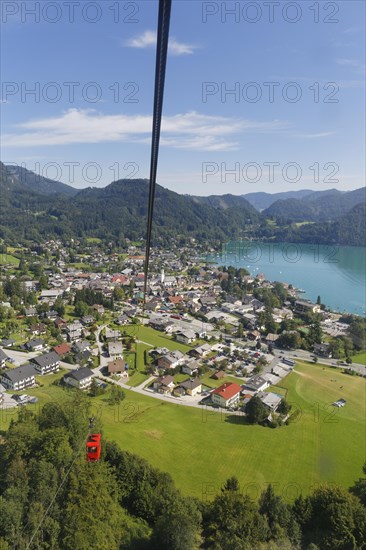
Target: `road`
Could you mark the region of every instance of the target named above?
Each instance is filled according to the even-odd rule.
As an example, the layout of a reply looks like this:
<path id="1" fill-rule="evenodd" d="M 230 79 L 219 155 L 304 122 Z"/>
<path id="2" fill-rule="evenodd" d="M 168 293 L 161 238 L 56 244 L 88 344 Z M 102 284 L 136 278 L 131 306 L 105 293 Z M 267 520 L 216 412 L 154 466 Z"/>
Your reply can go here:
<path id="1" fill-rule="evenodd" d="M 291 359 L 295 361 L 300 359 L 315 363 L 314 362 L 313 357 L 315 357 L 313 353 L 303 350 L 286 351 L 284 350 L 274 349 L 273 352 L 277 357 L 283 355 L 287 358 Z M 337 365 L 335 359 L 323 358 L 319 358 L 319 364 L 330 366 L 341 369 L 350 368 L 360 374 L 366 377 L 366 366 L 361 364 L 353 363 L 350 365 Z"/>

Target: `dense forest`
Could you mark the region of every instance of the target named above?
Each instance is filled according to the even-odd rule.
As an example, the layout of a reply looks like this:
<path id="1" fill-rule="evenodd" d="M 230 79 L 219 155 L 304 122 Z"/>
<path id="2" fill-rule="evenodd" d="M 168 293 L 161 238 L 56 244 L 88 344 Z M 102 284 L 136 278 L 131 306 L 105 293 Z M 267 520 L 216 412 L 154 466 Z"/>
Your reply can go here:
<path id="1" fill-rule="evenodd" d="M 257 211 L 244 197 L 231 195 L 200 197 L 181 195 L 157 185 L 154 212 L 153 243 L 167 245 L 173 240 L 181 244 L 187 243 L 191 238 L 212 244 L 235 239 L 270 239 L 278 241 L 311 243 L 355 245 L 363 246 L 366 239 L 365 216 L 365 188 L 345 193 L 334 190 L 312 193 L 306 197 L 281 199 L 262 212 Z M 148 195 L 148 180 L 122 180 L 114 182 L 104 188 L 89 188 L 79 191 L 60 183 L 38 176 L 24 169 L 13 169 L 0 163 L 0 236 L 10 244 L 33 241 L 39 242 L 45 238 L 64 238 L 92 236 L 118 243 L 127 238 L 134 240 L 143 238 L 146 230 Z"/>
<path id="2" fill-rule="evenodd" d="M 52 403 L 46 404 L 37 415 L 26 408 L 21 408 L 17 420 L 12 421 L 7 432 L 3 432 L 0 448 L 0 550 L 27 549 L 81 550 L 93 548 L 113 550 L 126 549 L 192 550 L 196 548 L 223 550 L 323 550 L 361 550 L 366 548 L 366 477 L 361 477 L 348 492 L 334 485 L 320 485 L 307 497 L 299 496 L 291 505 L 275 493 L 271 485 L 265 487 L 257 502 L 242 492 L 235 476 L 227 480 L 219 493 L 209 502 L 182 495 L 169 475 L 150 466 L 147 461 L 120 448 L 114 442 L 103 439 L 102 457 L 98 463 L 87 462 L 85 456 L 85 443 L 88 432 L 89 397 L 76 393 L 73 399 L 62 406 Z M 96 429 L 103 434 L 102 426 L 97 422 Z"/>

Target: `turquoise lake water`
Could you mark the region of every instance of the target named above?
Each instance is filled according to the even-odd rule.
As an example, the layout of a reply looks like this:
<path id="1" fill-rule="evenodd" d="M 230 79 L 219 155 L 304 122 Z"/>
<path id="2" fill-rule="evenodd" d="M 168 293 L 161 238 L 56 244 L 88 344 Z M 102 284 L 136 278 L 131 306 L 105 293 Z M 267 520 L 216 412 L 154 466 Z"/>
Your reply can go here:
<path id="1" fill-rule="evenodd" d="M 366 247 L 351 247 L 280 243 L 256 243 L 233 241 L 224 246 L 220 254 L 207 256 L 207 260 L 220 265 L 244 267 L 252 274 L 264 273 L 267 280 L 291 283 L 294 287 L 304 289 L 303 297 L 316 302 L 318 294 L 326 306 L 336 311 L 354 313 L 360 315 L 365 315 L 366 305 Z"/>

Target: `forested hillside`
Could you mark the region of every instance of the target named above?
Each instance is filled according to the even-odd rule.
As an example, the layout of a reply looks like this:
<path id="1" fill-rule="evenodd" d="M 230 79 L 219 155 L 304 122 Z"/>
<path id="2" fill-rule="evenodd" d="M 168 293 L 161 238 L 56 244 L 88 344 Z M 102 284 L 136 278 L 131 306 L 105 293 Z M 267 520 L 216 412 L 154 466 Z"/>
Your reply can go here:
<path id="1" fill-rule="evenodd" d="M 321 192 L 311 193 L 303 199 L 290 198 L 276 202 L 260 214 L 244 197 L 229 195 L 201 197 L 181 195 L 157 185 L 154 210 L 153 239 L 155 243 L 169 244 L 170 242 L 185 243 L 191 238 L 201 241 L 215 243 L 242 238 L 256 239 L 265 238 L 298 242 L 331 243 L 362 246 L 365 242 L 365 233 L 361 218 L 363 210 L 361 204 L 365 202 L 365 188 L 346 193 L 332 190 L 328 194 Z M 33 173 L 10 170 L 0 163 L 0 237 L 10 243 L 38 241 L 47 238 L 69 238 L 90 236 L 120 242 L 127 238 L 134 240 L 144 238 L 146 230 L 148 195 L 148 180 L 122 180 L 114 182 L 104 188 L 89 188 L 79 191 L 44 178 L 39 181 Z M 320 220 L 316 225 L 296 227 L 293 222 L 314 222 Z M 267 223 L 272 218 L 276 223 Z"/>

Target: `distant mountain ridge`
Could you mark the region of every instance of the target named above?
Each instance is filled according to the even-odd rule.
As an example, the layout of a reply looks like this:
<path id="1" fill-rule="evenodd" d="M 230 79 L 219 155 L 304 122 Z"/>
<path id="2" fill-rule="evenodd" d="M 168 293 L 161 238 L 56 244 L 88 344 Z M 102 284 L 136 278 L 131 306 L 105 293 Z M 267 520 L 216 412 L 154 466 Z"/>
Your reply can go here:
<path id="1" fill-rule="evenodd" d="M 15 178 L 17 182 L 30 190 L 41 194 L 52 195 L 58 194 L 68 196 L 73 196 L 79 193 L 77 189 L 69 185 L 63 183 L 59 181 L 46 178 L 18 165 L 7 165 L 6 169 L 9 176 Z"/>
<path id="2" fill-rule="evenodd" d="M 272 204 L 278 200 L 284 200 L 290 198 L 302 198 L 313 193 L 313 190 L 308 189 L 308 190 L 289 191 L 285 192 L 273 193 L 274 194 L 263 192 L 254 192 L 241 195 L 244 198 L 258 210 L 261 211 L 267 208 Z"/>
<path id="3" fill-rule="evenodd" d="M 302 199 L 290 198 L 278 200 L 262 213 L 258 212 L 245 197 L 228 194 L 203 197 L 182 195 L 157 185 L 154 211 L 153 234 L 156 243 L 168 243 L 172 239 L 177 243 L 186 243 L 191 237 L 203 241 L 218 242 L 231 239 L 283 239 L 296 242 L 337 242 L 341 244 L 365 245 L 364 230 L 362 222 L 363 206 L 366 199 L 364 188 L 349 192 L 330 190 L 326 192 L 302 191 L 307 194 Z M 47 178 L 39 179 L 29 171 L 25 173 L 0 163 L 0 237 L 10 241 L 38 241 L 49 237 L 64 238 L 91 236 L 117 241 L 127 238 L 133 240 L 145 238 L 149 183 L 147 179 L 115 181 L 103 188 L 89 188 L 78 190 Z M 298 227 L 292 222 L 304 220 L 311 223 Z M 268 223 L 269 218 L 276 219 L 276 224 Z M 20 177 L 23 173 L 27 184 Z"/>
<path id="4" fill-rule="evenodd" d="M 366 201 L 365 187 L 347 192 L 343 192 L 333 189 L 328 191 L 314 192 L 300 199 L 292 198 L 288 198 L 284 200 L 278 200 L 262 212 L 263 216 L 282 220 L 288 223 L 310 221 L 328 221 L 333 220 L 344 215 L 355 206 Z"/>

